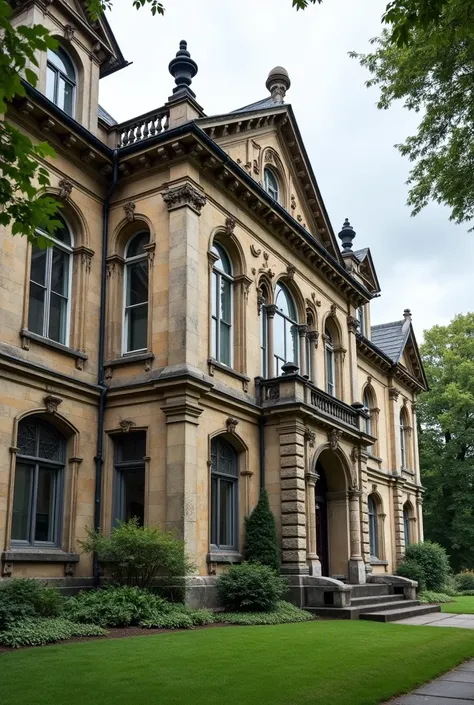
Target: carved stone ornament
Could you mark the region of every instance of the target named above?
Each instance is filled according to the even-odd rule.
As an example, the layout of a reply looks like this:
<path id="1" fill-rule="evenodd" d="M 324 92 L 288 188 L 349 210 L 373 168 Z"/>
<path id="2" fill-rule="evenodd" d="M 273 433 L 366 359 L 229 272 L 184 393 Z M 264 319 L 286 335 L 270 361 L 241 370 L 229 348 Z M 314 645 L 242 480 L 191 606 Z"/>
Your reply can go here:
<path id="1" fill-rule="evenodd" d="M 11 577 L 13 573 L 13 564 L 11 563 L 5 562 L 3 565 L 2 572 L 2 576 L 6 578 Z"/>
<path id="2" fill-rule="evenodd" d="M 258 315 L 262 314 L 261 313 L 262 307 L 265 303 L 265 297 L 264 295 L 261 287 L 258 288 L 257 299 L 257 305 Z"/>
<path id="3" fill-rule="evenodd" d="M 333 303 L 330 307 L 330 315 L 333 317 L 335 317 L 337 313 L 337 305 Z"/>
<path id="4" fill-rule="evenodd" d="M 342 435 L 341 431 L 336 429 L 332 429 L 328 432 L 327 437 L 328 435 L 328 440 L 331 450 L 336 450 L 339 446 L 339 442 Z"/>
<path id="5" fill-rule="evenodd" d="M 318 346 L 319 334 L 319 332 L 314 330 L 309 330 L 306 335 L 308 341 L 316 347 Z"/>
<path id="6" fill-rule="evenodd" d="M 236 225 L 236 221 L 232 216 L 231 218 L 230 216 L 226 218 L 225 223 L 225 231 L 226 235 L 230 236 L 234 234 L 234 230 Z"/>
<path id="7" fill-rule="evenodd" d="M 74 26 L 70 24 L 66 24 L 64 28 L 64 37 L 66 41 L 70 41 L 73 39 L 75 31 L 75 27 Z"/>
<path id="8" fill-rule="evenodd" d="M 253 162 L 253 170 L 254 174 L 258 175 L 259 173 L 259 168 L 257 159 L 254 159 Z"/>
<path id="9" fill-rule="evenodd" d="M 134 202 L 130 201 L 123 206 L 126 216 L 127 221 L 129 222 L 133 222 L 135 215 L 136 205 Z"/>
<path id="10" fill-rule="evenodd" d="M 206 203 L 206 196 L 195 188 L 190 184 L 186 184 L 179 186 L 170 188 L 161 194 L 167 206 L 169 211 L 185 206 L 189 206 L 198 214 L 200 214 L 202 208 Z"/>
<path id="11" fill-rule="evenodd" d="M 367 378 L 367 384 L 370 385 L 371 385 L 373 379 L 371 375 L 368 375 Z"/>
<path id="12" fill-rule="evenodd" d="M 259 257 L 262 251 L 260 248 L 256 248 L 255 245 L 251 244 L 250 247 L 251 254 L 255 257 Z"/>
<path id="13" fill-rule="evenodd" d="M 133 426 L 134 427 L 136 425 L 135 422 L 129 419 L 121 419 L 119 423 L 119 426 L 122 432 L 125 433 L 129 432 Z"/>
<path id="14" fill-rule="evenodd" d="M 265 162 L 268 163 L 274 164 L 275 162 L 275 157 L 272 151 L 273 150 L 268 149 L 265 153 Z"/>
<path id="15" fill-rule="evenodd" d="M 356 469 L 354 467 L 350 468 L 350 475 L 351 489 L 354 490 L 358 488 L 358 478 Z"/>
<path id="16" fill-rule="evenodd" d="M 280 393 L 279 384 L 274 384 L 266 386 L 265 391 L 265 400 L 278 400 L 280 397 Z"/>
<path id="17" fill-rule="evenodd" d="M 64 401 L 60 398 L 52 395 L 48 395 L 44 397 L 44 403 L 46 408 L 49 413 L 53 414 L 57 412 L 58 406 Z"/>
<path id="18" fill-rule="evenodd" d="M 67 577 L 73 577 L 74 575 L 74 564 L 72 563 L 66 563 L 64 566 L 64 575 Z"/>
<path id="19" fill-rule="evenodd" d="M 372 484 L 372 493 L 376 493 L 377 491 L 377 484 Z"/>
<path id="20" fill-rule="evenodd" d="M 291 209 L 294 210 L 296 209 L 296 200 L 294 195 L 291 195 Z"/>
<path id="21" fill-rule="evenodd" d="M 226 421 L 226 424 L 227 432 L 231 434 L 235 434 L 236 430 L 236 426 L 238 425 L 239 421 L 237 418 L 233 417 L 228 417 Z"/>
<path id="22" fill-rule="evenodd" d="M 307 441 L 310 448 L 314 448 L 316 439 L 316 433 L 307 427 L 305 430 L 305 440 Z"/>
<path id="23" fill-rule="evenodd" d="M 388 391 L 389 391 L 389 399 L 395 401 L 397 401 L 400 393 L 396 388 L 392 387 L 390 387 Z"/>
<path id="24" fill-rule="evenodd" d="M 278 308 L 276 304 L 270 304 L 266 306 L 266 313 L 268 318 L 274 318 L 275 315 L 278 310 Z"/>
<path id="25" fill-rule="evenodd" d="M 287 268 L 287 277 L 291 282 L 292 280 L 293 282 L 296 271 L 296 267 L 292 265 L 289 265 Z"/>
<path id="26" fill-rule="evenodd" d="M 360 325 L 359 321 L 354 317 L 352 316 L 347 316 L 347 323 L 348 329 L 350 332 L 357 333 L 358 330 Z"/>
<path id="27" fill-rule="evenodd" d="M 70 197 L 72 190 L 73 186 L 72 182 L 67 179 L 62 179 L 59 183 L 59 191 L 58 198 L 61 200 L 66 200 Z"/>

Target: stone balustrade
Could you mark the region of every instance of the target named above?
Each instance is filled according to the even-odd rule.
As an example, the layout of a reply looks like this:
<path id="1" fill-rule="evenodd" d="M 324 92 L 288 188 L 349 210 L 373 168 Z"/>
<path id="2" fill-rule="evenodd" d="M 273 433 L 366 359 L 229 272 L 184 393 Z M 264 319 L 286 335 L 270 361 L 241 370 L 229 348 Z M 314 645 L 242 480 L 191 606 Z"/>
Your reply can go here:
<path id="1" fill-rule="evenodd" d="M 169 110 L 163 108 L 157 110 L 151 111 L 137 118 L 121 123 L 115 127 L 118 135 L 118 147 L 124 147 L 150 138 L 168 129 L 169 125 Z"/>

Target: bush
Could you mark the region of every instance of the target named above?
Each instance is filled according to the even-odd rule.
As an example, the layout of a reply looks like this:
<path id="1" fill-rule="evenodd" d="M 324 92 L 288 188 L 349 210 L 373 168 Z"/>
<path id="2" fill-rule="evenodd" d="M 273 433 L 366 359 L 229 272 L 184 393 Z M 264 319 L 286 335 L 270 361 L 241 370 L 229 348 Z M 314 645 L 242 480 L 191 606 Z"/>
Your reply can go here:
<path id="1" fill-rule="evenodd" d="M 276 604 L 275 610 L 264 612 L 234 612 L 236 613 L 227 612 L 216 615 L 216 622 L 228 624 L 251 625 L 278 624 L 297 622 L 311 621 L 313 617 L 310 613 L 300 609 L 288 602 L 281 601 Z"/>
<path id="2" fill-rule="evenodd" d="M 186 556 L 183 542 L 175 538 L 171 533 L 162 531 L 156 528 L 139 526 L 138 521 L 135 517 L 127 522 L 121 522 L 114 528 L 109 537 L 89 529 L 87 540 L 81 544 L 85 552 L 90 553 L 96 552 L 100 563 L 107 571 L 115 584 L 122 585 L 137 586 L 145 589 L 151 587 L 153 581 L 157 575 L 164 575 L 171 579 L 182 579 L 192 570 L 192 565 Z"/>
<path id="3" fill-rule="evenodd" d="M 455 581 L 459 591 L 474 591 L 474 572 L 466 571 L 455 576 Z"/>
<path id="4" fill-rule="evenodd" d="M 422 567 L 416 562 L 412 560 L 404 560 L 398 567 L 396 571 L 396 575 L 414 580 L 418 583 L 418 588 L 421 592 L 426 588 L 426 578 L 425 573 Z"/>
<path id="5" fill-rule="evenodd" d="M 107 634 L 106 630 L 92 624 L 76 624 L 64 618 L 43 618 L 31 619 L 22 620 L 0 633 L 0 645 L 16 648 L 24 646 L 38 646 L 75 637 L 80 637 L 101 636 Z"/>
<path id="6" fill-rule="evenodd" d="M 263 488 L 260 493 L 259 501 L 250 516 L 245 519 L 245 533 L 244 560 L 251 562 L 258 562 L 279 571 L 280 565 L 280 555 L 275 523 L 275 519 L 270 507 L 267 493 Z"/>
<path id="7" fill-rule="evenodd" d="M 421 604 L 438 604 L 449 603 L 454 601 L 452 597 L 444 593 L 439 593 L 431 591 L 423 591 L 418 595 L 418 599 Z"/>
<path id="8" fill-rule="evenodd" d="M 459 589 L 455 579 L 452 575 L 449 575 L 446 580 L 444 586 L 443 584 L 442 592 L 447 595 L 453 597 L 457 596 L 459 593 Z"/>
<path id="9" fill-rule="evenodd" d="M 219 576 L 216 582 L 217 593 L 222 604 L 229 610 L 244 612 L 267 611 L 274 610 L 278 601 L 287 590 L 286 582 L 276 574 L 273 569 L 268 566 L 257 563 L 245 563 L 232 566 L 228 572 Z"/>
<path id="10" fill-rule="evenodd" d="M 474 590 L 466 590 L 464 591 L 456 593 L 459 595 L 457 596 L 474 596 Z"/>
<path id="11" fill-rule="evenodd" d="M 20 578 L 4 581 L 0 586 L 0 632 L 18 621 L 37 616 L 54 617 L 60 614 L 64 602 L 58 590 L 47 586 L 37 580 Z"/>
<path id="12" fill-rule="evenodd" d="M 75 622 L 96 624 L 102 626 L 118 627 L 136 625 L 156 612 L 161 612 L 167 609 L 169 604 L 164 599 L 145 590 L 135 587 L 121 586 L 81 592 L 76 596 L 70 598 L 65 601 L 64 614 L 67 618 Z"/>
<path id="13" fill-rule="evenodd" d="M 410 544 L 406 549 L 405 556 L 405 561 L 413 561 L 419 565 L 424 571 L 426 587 L 428 590 L 441 591 L 450 573 L 449 559 L 445 549 L 438 544 L 428 541 L 421 543 Z"/>
<path id="14" fill-rule="evenodd" d="M 211 610 L 205 609 L 193 609 L 185 605 L 167 603 L 166 607 L 163 611 L 157 610 L 153 611 L 148 617 L 140 622 L 140 626 L 147 628 L 161 628 L 166 629 L 191 628 L 197 626 L 203 626 L 214 623 L 215 619 L 214 614 Z"/>

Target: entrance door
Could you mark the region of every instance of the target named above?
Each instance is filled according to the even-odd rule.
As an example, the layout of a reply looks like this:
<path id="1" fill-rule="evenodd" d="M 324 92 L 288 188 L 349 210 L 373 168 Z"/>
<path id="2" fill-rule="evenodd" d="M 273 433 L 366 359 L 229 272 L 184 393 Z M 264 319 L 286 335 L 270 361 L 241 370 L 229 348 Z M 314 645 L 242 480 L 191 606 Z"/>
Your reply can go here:
<path id="1" fill-rule="evenodd" d="M 321 566 L 321 574 L 324 576 L 329 576 L 329 559 L 328 536 L 328 522 L 327 499 L 327 487 L 326 478 L 322 466 L 318 463 L 316 468 L 319 478 L 315 485 L 316 529 L 316 548 Z"/>

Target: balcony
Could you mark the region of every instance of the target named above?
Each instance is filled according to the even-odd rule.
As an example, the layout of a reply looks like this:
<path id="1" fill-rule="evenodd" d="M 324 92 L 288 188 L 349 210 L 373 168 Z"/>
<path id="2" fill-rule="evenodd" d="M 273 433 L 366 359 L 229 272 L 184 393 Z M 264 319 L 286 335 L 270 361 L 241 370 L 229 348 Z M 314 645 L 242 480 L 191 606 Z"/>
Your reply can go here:
<path id="1" fill-rule="evenodd" d="M 167 130 L 169 126 L 169 110 L 165 108 L 160 108 L 114 126 L 117 136 L 117 148 L 125 147 L 145 140 L 161 133 Z"/>

